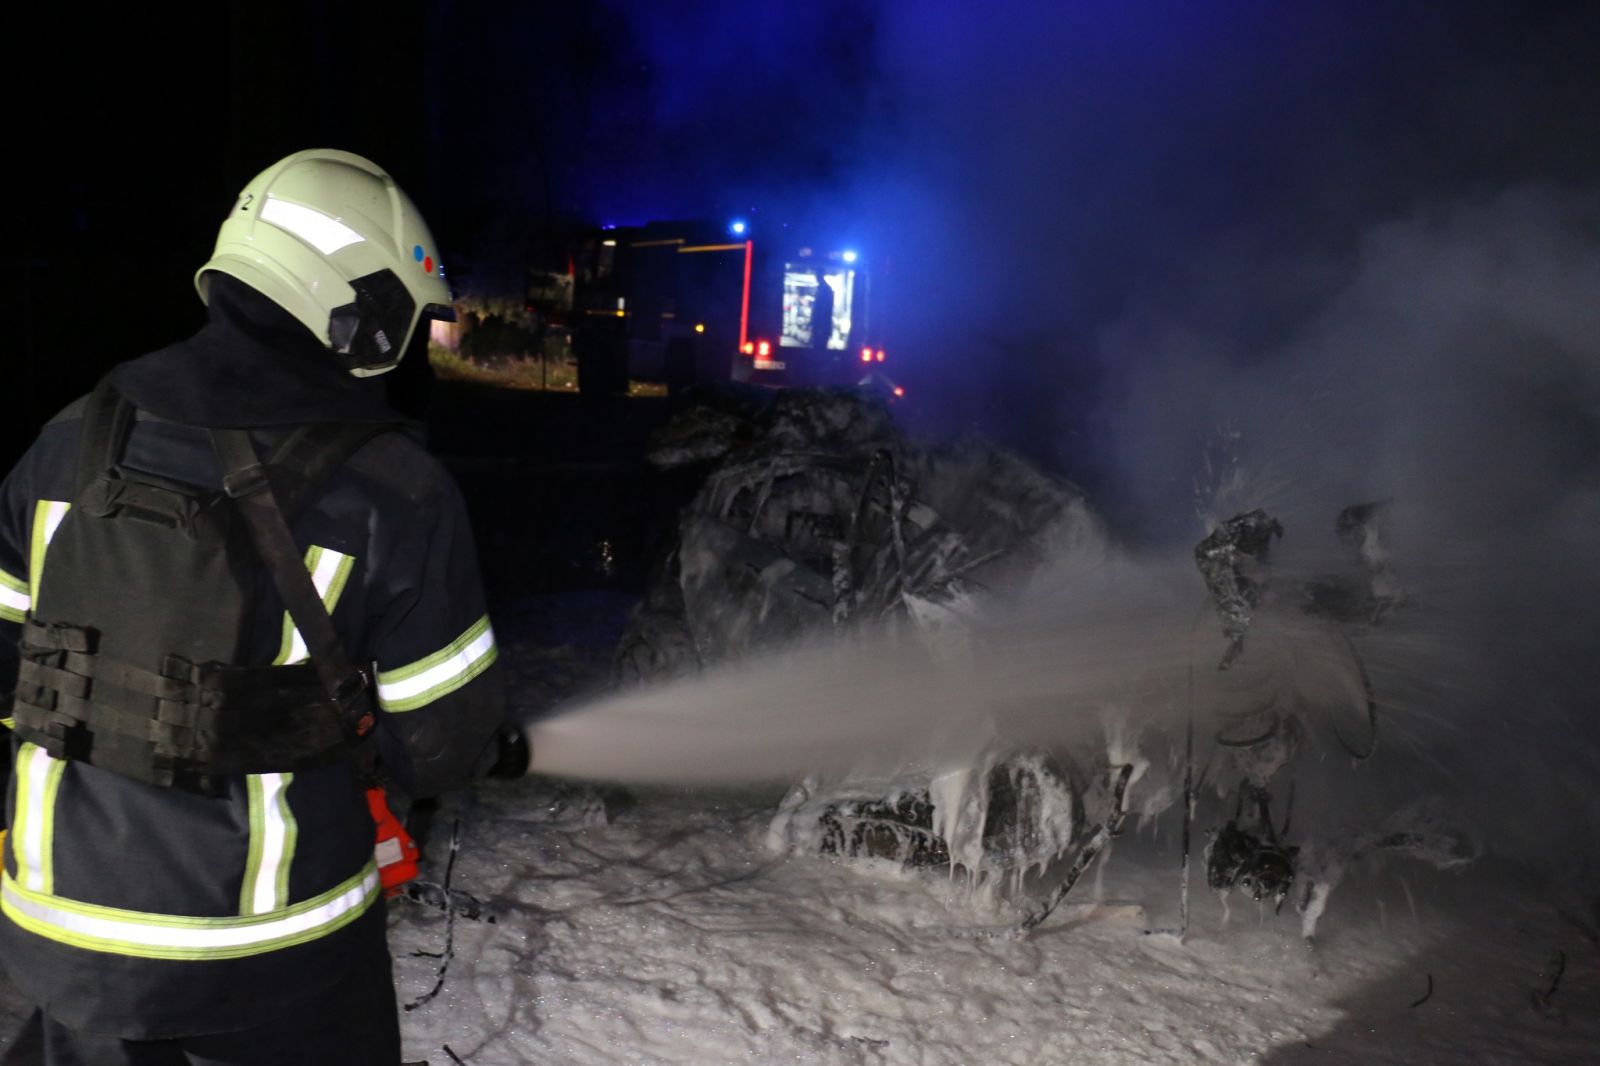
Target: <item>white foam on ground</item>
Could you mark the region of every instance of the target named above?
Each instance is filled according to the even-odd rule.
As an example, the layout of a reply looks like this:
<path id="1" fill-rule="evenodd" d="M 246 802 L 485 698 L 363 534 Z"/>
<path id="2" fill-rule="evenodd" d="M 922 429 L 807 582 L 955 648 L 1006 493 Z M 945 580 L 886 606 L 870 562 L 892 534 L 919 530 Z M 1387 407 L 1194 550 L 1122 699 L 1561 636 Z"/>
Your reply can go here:
<path id="1" fill-rule="evenodd" d="M 499 924 L 456 922 L 456 956 L 439 997 L 404 1016 L 407 1057 L 446 1064 L 445 1045 L 470 1066 L 735 1063 L 1006 1064 L 1584 1062 L 1600 1040 L 1600 973 L 1595 946 L 1556 913 L 1557 900 L 1520 888 L 1489 867 L 1454 876 L 1407 865 L 1368 868 L 1333 896 L 1317 949 L 1306 949 L 1291 911 L 1275 918 L 1234 896 L 1230 925 L 1209 892 L 1197 894 L 1195 926 L 1185 943 L 1143 931 L 1176 922 L 1176 858 L 1171 843 L 1125 836 L 1103 880 L 1108 909 L 1065 908 L 1025 940 L 973 939 L 955 931 L 1005 920 L 941 874 L 868 876 L 829 859 L 773 857 L 763 843 L 775 798 L 656 793 L 607 827 L 547 821 L 548 785 L 529 780 L 485 787 L 463 811 L 463 844 L 453 883 L 499 906 Z M 433 984 L 438 960 L 408 954 L 441 949 L 446 921 L 440 913 L 401 903 L 395 909 L 392 940 L 402 1002 L 419 996 Z M 1566 1007 L 1565 1021 L 1540 1016 L 1529 1002 L 1554 949 L 1566 949 L 1568 966 L 1553 1002 Z M 1071 899 L 1093 899 L 1087 878 Z"/>

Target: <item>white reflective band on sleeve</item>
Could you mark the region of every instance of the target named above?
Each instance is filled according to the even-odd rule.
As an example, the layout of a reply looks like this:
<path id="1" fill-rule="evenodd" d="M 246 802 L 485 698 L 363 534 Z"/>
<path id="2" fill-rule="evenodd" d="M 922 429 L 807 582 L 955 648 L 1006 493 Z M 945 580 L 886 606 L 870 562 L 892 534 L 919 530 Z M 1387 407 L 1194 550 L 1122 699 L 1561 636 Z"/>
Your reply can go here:
<path id="1" fill-rule="evenodd" d="M 29 890 L 6 874 L 0 896 L 0 909 L 22 929 L 82 949 L 137 957 L 182 960 L 215 960 L 259 954 L 320 938 L 357 919 L 377 897 L 380 876 L 370 861 L 359 874 L 319 896 L 265 916 L 210 918 L 142 913 L 75 901 Z"/>
<path id="2" fill-rule="evenodd" d="M 339 220 L 312 208 L 269 196 L 262 207 L 259 217 L 308 242 L 324 255 L 330 255 L 343 248 L 363 241 L 361 234 Z"/>
<path id="3" fill-rule="evenodd" d="M 29 580 L 32 598 L 36 599 L 39 592 L 46 550 L 72 505 L 65 501 L 40 500 L 36 503 L 31 540 Z"/>
<path id="4" fill-rule="evenodd" d="M 0 619 L 16 622 L 22 622 L 26 614 L 31 608 L 31 596 L 28 584 L 5 571 L 0 569 Z"/>
<path id="5" fill-rule="evenodd" d="M 314 587 L 329 613 L 335 609 L 353 568 L 354 557 L 329 549 L 313 545 L 306 554 L 305 564 L 311 575 Z M 282 645 L 273 665 L 288 665 L 307 661 L 308 653 L 303 638 L 286 611 L 283 621 L 284 633 Z"/>
<path id="6" fill-rule="evenodd" d="M 458 689 L 488 668 L 496 659 L 498 653 L 489 619 L 487 614 L 464 633 L 438 652 L 414 663 L 389 671 L 379 671 L 377 687 L 380 707 L 391 712 L 414 710 Z"/>

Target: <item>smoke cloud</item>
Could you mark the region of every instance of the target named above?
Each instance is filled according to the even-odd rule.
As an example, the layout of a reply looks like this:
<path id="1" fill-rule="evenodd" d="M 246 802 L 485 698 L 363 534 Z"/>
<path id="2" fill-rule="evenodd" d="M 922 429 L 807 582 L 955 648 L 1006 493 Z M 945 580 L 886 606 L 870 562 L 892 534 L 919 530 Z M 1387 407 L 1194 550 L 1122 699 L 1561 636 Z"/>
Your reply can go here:
<path id="1" fill-rule="evenodd" d="M 1587 784 L 1598 767 L 1593 636 L 1600 628 L 1600 362 L 1600 198 L 1591 191 L 1530 184 L 1488 196 L 1464 198 L 1376 225 L 1362 235 L 1345 276 L 1280 346 L 1241 360 L 1226 333 L 1200 320 L 1135 311 L 1101 333 L 1101 351 L 1121 369 L 1109 377 L 1106 432 L 1116 443 L 1110 467 L 1128 516 L 1152 543 L 1193 542 L 1216 520 L 1261 506 L 1286 526 L 1277 568 L 1299 580 L 1338 566 L 1334 519 L 1348 504 L 1391 499 L 1389 547 L 1396 581 L 1407 590 L 1403 638 L 1373 633 L 1374 678 L 1386 703 L 1391 741 L 1440 769 L 1436 783 L 1500 844 L 1523 850 L 1565 845 L 1598 815 Z M 1412 763 L 1389 763 L 1409 775 Z"/>
<path id="2" fill-rule="evenodd" d="M 1582 119 L 1600 98 L 1600 71 L 1573 44 L 1600 36 L 1600 13 L 1578 4 L 1314 5 L 1087 4 L 883 4 L 878 29 L 882 120 L 864 139 L 877 148 L 852 175 L 851 197 L 894 260 L 885 301 L 919 413 L 933 429 L 978 423 L 1088 478 L 1111 444 L 1084 424 L 1109 376 L 1165 353 L 1105 344 L 1105 334 L 1138 316 L 1148 329 L 1201 330 L 1228 362 L 1263 362 L 1324 308 L 1356 269 L 1369 232 L 1391 222 L 1532 182 L 1591 183 L 1600 152 Z"/>
<path id="3" fill-rule="evenodd" d="M 1349 560 L 1333 531 L 1346 505 L 1393 499 L 1389 549 L 1412 614 L 1401 635 L 1373 637 L 1370 666 L 1387 718 L 1391 778 L 1439 789 L 1499 847 L 1553 855 L 1600 817 L 1586 784 L 1600 768 L 1592 636 L 1600 626 L 1600 187 L 1593 184 L 1600 147 L 1581 127 L 1600 95 L 1600 72 L 1575 43 L 1600 39 L 1600 13 L 1574 4 L 1385 5 L 1085 5 L 1035 12 L 1005 6 L 985 15 L 936 4 L 933 18 L 886 7 L 886 70 L 917 119 L 901 128 L 896 169 L 862 188 L 901 247 L 893 294 L 927 428 L 976 423 L 1083 480 L 1125 540 L 1165 559 L 1188 549 L 1222 518 L 1262 506 L 1286 527 L 1272 563 L 1286 589 Z"/>

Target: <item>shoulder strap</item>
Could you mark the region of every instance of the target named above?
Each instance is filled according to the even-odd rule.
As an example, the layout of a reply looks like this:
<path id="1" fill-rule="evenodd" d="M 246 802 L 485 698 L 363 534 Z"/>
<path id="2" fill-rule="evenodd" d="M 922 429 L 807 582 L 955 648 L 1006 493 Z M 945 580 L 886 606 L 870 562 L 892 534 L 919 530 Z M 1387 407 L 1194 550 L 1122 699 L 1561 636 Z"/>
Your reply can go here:
<path id="1" fill-rule="evenodd" d="M 114 389 L 108 378 L 102 378 L 87 398 L 83 414 L 83 423 L 78 457 L 77 486 L 79 493 L 89 484 L 115 466 L 125 443 L 136 413 L 134 405 Z"/>
<path id="2" fill-rule="evenodd" d="M 329 615 L 305 567 L 273 487 L 246 430 L 239 429 L 211 429 L 211 437 L 225 471 L 224 486 L 247 525 L 257 551 L 289 613 L 305 641 L 311 659 L 331 703 L 336 707 L 347 736 L 352 742 L 366 735 L 374 725 L 370 672 L 353 664 L 346 654 Z M 303 447 L 310 438 L 293 443 L 298 431 L 278 449 L 279 455 L 288 446 Z M 321 472 L 323 479 L 338 466 L 329 462 Z"/>
<path id="3" fill-rule="evenodd" d="M 273 485 L 279 505 L 287 520 L 291 521 L 316 497 L 328 478 L 338 471 L 351 456 L 372 439 L 398 428 L 395 423 L 374 422 L 370 423 L 314 423 L 300 426 L 285 436 L 274 448 L 267 463 L 273 474 Z"/>

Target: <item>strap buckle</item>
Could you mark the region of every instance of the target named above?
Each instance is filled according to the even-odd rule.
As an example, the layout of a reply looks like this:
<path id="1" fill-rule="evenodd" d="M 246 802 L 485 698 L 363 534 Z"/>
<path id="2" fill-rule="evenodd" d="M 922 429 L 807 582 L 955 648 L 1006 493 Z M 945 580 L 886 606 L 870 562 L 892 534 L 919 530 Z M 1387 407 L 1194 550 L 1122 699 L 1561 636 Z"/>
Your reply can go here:
<path id="1" fill-rule="evenodd" d="M 375 727 L 375 717 L 370 696 L 372 689 L 372 678 L 368 668 L 358 668 L 341 680 L 331 697 L 358 739 L 364 737 Z"/>
<path id="2" fill-rule="evenodd" d="M 228 473 L 224 478 L 223 485 L 225 493 L 231 498 L 237 499 L 253 495 L 269 487 L 269 483 L 264 465 L 258 461 L 250 465 Z"/>

